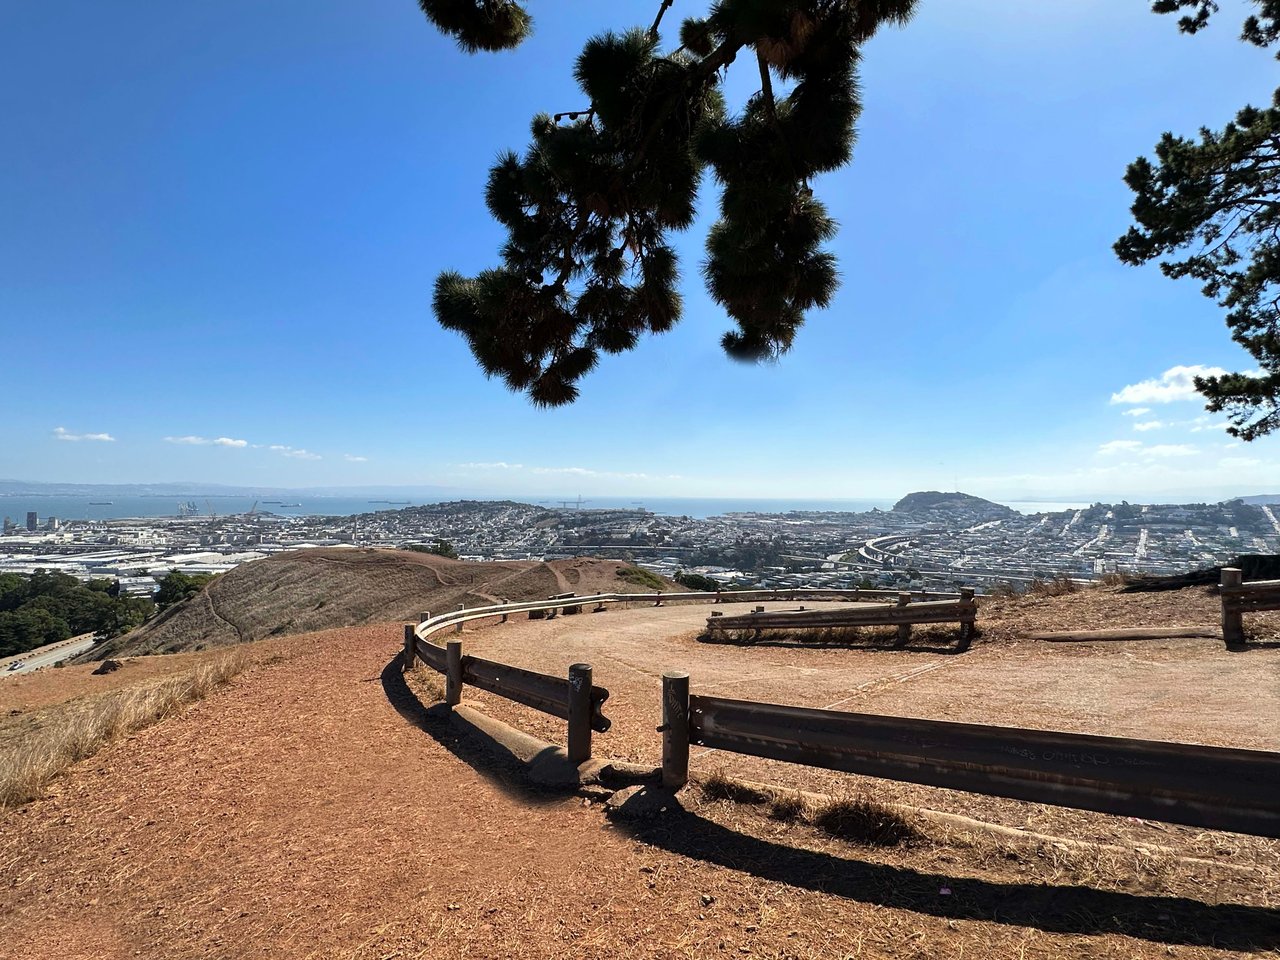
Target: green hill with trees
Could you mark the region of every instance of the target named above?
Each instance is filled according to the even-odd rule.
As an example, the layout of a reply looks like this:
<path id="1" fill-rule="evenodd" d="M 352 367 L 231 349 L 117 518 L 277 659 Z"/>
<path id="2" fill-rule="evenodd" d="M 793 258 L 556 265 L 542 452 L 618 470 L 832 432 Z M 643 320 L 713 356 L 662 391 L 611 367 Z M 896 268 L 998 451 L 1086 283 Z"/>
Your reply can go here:
<path id="1" fill-rule="evenodd" d="M 0 574 L 0 656 L 13 656 L 41 646 L 91 632 L 106 638 L 118 636 L 140 625 L 155 612 L 155 605 L 150 599 L 121 595 L 117 580 L 97 579 L 84 582 L 61 572 L 38 571 L 28 576 L 10 573 Z"/>

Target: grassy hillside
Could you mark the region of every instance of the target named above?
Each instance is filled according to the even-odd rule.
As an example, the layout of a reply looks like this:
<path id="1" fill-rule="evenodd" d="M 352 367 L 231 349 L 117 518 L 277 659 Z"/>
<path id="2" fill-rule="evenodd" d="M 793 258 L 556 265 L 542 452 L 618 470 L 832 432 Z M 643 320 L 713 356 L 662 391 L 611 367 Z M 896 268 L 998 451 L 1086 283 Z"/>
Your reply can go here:
<path id="1" fill-rule="evenodd" d="M 445 612 L 464 604 L 473 606 L 510 600 L 542 599 L 558 593 L 635 592 L 682 589 L 675 584 L 647 575 L 620 561 L 587 559 L 475 563 L 415 552 L 365 549 L 319 549 L 291 552 L 240 566 L 216 579 L 204 589 L 128 635 L 102 643 L 85 656 L 91 659 L 204 649 L 274 636 L 379 622 L 416 619 L 422 611 Z"/>

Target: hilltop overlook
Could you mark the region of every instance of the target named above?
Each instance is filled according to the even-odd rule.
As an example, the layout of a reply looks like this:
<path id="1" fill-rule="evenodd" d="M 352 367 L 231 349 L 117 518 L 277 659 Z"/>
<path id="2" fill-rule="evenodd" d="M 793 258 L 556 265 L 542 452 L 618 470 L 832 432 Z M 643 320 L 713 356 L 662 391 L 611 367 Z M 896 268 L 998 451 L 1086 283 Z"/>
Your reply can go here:
<path id="1" fill-rule="evenodd" d="M 922 491 L 910 493 L 894 504 L 892 511 L 900 513 L 937 512 L 956 513 L 967 513 L 980 512 L 989 514 L 995 517 L 1016 516 L 1017 512 L 1006 506 L 975 496 L 959 492 Z"/>

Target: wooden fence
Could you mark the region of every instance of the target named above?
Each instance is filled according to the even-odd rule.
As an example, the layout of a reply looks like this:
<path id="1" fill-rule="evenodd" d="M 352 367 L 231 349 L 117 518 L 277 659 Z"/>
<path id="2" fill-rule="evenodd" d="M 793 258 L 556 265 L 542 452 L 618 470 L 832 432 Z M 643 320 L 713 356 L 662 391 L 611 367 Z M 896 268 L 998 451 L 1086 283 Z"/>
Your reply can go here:
<path id="1" fill-rule="evenodd" d="M 1222 568 L 1221 573 L 1220 588 L 1222 607 L 1222 629 L 1224 641 L 1228 647 L 1238 647 L 1245 643 L 1242 615 L 1246 613 L 1280 610 L 1280 580 L 1242 582 L 1242 571 L 1237 568 Z"/>
<path id="2" fill-rule="evenodd" d="M 753 613 L 735 616 L 721 616 L 715 613 L 707 619 L 708 635 L 733 631 L 751 631 L 754 637 L 759 637 L 764 630 L 804 631 L 828 629 L 842 629 L 881 625 L 898 626 L 897 646 L 904 646 L 910 641 L 912 625 L 943 623 L 961 623 L 961 635 L 956 651 L 964 652 L 971 644 L 977 613 L 977 607 L 972 590 L 962 590 L 957 600 L 930 600 L 913 604 L 910 592 L 900 592 L 894 604 L 862 604 L 834 609 L 772 611 L 766 612 L 759 608 Z"/>
<path id="3" fill-rule="evenodd" d="M 690 695 L 688 674 L 663 675 L 663 784 L 676 789 L 687 781 L 690 744 L 827 769 L 1023 800 L 1271 837 L 1280 837 L 1280 753 L 842 712 Z"/>
<path id="4" fill-rule="evenodd" d="M 443 648 L 419 636 L 415 624 L 405 624 L 405 666 L 407 670 L 419 659 L 430 668 L 444 674 L 446 679 L 445 702 L 450 709 L 460 703 L 463 684 L 471 685 L 567 721 L 567 751 L 570 761 L 580 764 L 591 758 L 593 732 L 608 732 L 612 722 L 602 714 L 602 706 L 609 696 L 609 691 L 592 683 L 592 666 L 582 663 L 570 665 L 567 678 L 561 678 L 482 658 L 464 654 L 460 640 L 449 640 Z"/>
<path id="5" fill-rule="evenodd" d="M 691 695 L 688 673 L 667 673 L 662 677 L 662 780 L 673 790 L 687 783 L 690 746 L 695 745 L 839 771 L 1102 812 L 1280 838 L 1280 753 L 1049 731 L 859 714 Z M 406 624 L 404 665 L 410 668 L 417 660 L 446 675 L 446 703 L 456 705 L 466 682 L 569 721 L 569 756 L 579 763 L 591 757 L 591 731 L 608 731 L 610 722 L 600 712 L 609 691 L 591 684 L 591 666 L 576 663 L 564 679 L 462 654 L 462 641 L 450 640 L 444 648 L 428 639 L 432 634 L 467 621 L 591 604 L 601 611 L 611 604 L 684 600 L 792 599 L 793 591 L 751 591 L 728 594 L 604 594 L 474 608 Z M 1280 583 L 1270 580 L 1231 608 L 1242 612 L 1260 608 Z"/>

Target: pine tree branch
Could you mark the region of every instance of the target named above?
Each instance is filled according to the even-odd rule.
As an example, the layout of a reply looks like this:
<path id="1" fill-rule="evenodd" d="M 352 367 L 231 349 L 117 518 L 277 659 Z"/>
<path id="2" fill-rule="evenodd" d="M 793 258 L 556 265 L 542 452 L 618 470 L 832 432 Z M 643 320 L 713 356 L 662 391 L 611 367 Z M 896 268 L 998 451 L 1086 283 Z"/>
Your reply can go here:
<path id="1" fill-rule="evenodd" d="M 657 39 L 660 24 L 666 12 L 673 4 L 675 0 L 662 0 L 660 8 L 649 30 L 650 38 Z"/>
<path id="2" fill-rule="evenodd" d="M 761 82 L 761 94 L 764 100 L 769 117 L 775 126 L 777 121 L 776 114 L 775 101 L 769 68 L 762 52 L 757 47 L 757 58 Z"/>

